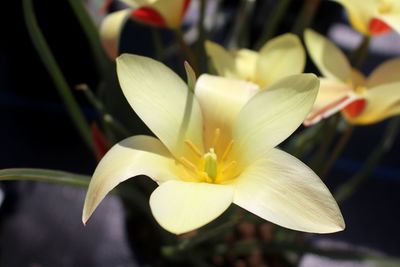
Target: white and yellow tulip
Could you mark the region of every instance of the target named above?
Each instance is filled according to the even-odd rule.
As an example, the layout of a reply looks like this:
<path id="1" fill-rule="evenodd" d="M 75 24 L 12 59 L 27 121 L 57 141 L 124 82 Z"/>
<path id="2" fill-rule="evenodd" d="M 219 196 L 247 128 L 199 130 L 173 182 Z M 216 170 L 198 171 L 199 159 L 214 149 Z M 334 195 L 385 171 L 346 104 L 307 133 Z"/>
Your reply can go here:
<path id="1" fill-rule="evenodd" d="M 386 33 L 393 29 L 398 32 L 400 32 L 400 1 L 396 0 L 332 0 L 339 3 L 345 8 L 348 14 L 350 22 L 353 28 L 365 35 L 374 35 Z"/>
<path id="2" fill-rule="evenodd" d="M 178 235 L 203 226 L 218 217 L 233 203 L 267 220 L 288 228 L 306 232 L 327 233 L 344 230 L 344 222 L 337 204 L 324 184 L 314 172 L 299 160 L 275 147 L 288 137 L 301 124 L 313 105 L 319 86 L 318 78 L 311 74 L 302 74 L 286 78 L 270 86 L 269 90 L 261 92 L 256 84 L 208 75 L 201 75 L 195 85 L 195 94 L 190 91 L 184 81 L 162 63 L 145 57 L 125 54 L 117 58 L 117 72 L 124 95 L 134 110 L 159 139 L 148 136 L 132 136 L 115 145 L 100 162 L 93 175 L 86 197 L 83 213 L 83 223 L 87 221 L 104 197 L 118 184 L 136 175 L 147 175 L 159 184 L 150 197 L 150 207 L 156 221 L 165 229 Z"/>
<path id="3" fill-rule="evenodd" d="M 305 121 L 305 125 L 311 125 L 339 111 L 341 111 L 346 120 L 353 124 L 370 124 L 378 122 L 392 116 L 400 114 L 400 76 L 398 75 L 400 71 L 400 58 L 393 59 L 383 63 L 379 66 L 370 74 L 368 78 L 358 71 L 352 68 L 346 56 L 342 53 L 338 47 L 325 37 L 311 30 L 305 31 L 305 41 L 309 54 L 323 76 L 321 79 L 321 86 L 314 106 L 311 112 Z"/>
<path id="4" fill-rule="evenodd" d="M 265 89 L 275 82 L 282 78 L 292 75 L 302 73 L 305 65 L 305 53 L 301 42 L 297 36 L 293 34 L 284 34 L 269 41 L 261 48 L 259 52 L 247 49 L 243 49 L 233 52 L 229 52 L 219 45 L 210 41 L 206 41 L 206 50 L 209 57 L 210 57 L 217 72 L 220 76 L 248 81 L 257 84 L 261 89 Z"/>
<path id="5" fill-rule="evenodd" d="M 131 18 L 142 23 L 158 27 L 176 29 L 181 26 L 182 20 L 191 1 L 189 0 L 119 0 L 127 5 L 128 8 L 120 11 L 114 12 L 105 17 L 100 28 L 100 34 L 104 48 L 111 58 L 116 58 L 118 55 L 118 51 L 121 32 L 124 24 L 127 19 Z"/>

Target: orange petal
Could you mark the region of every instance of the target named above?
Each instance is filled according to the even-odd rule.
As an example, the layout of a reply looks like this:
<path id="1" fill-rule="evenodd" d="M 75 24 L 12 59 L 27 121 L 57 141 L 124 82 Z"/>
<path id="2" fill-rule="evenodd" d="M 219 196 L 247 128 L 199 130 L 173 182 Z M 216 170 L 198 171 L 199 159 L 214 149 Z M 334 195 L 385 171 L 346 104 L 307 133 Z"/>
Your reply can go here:
<path id="1" fill-rule="evenodd" d="M 368 27 L 370 32 L 374 35 L 378 35 L 387 33 L 391 31 L 391 27 L 387 24 L 381 20 L 376 18 L 372 18 L 369 23 Z"/>
<path id="2" fill-rule="evenodd" d="M 162 27 L 166 27 L 167 25 L 165 20 L 158 11 L 150 7 L 145 6 L 134 10 L 132 13 L 133 18 L 141 22 L 155 26 Z"/>

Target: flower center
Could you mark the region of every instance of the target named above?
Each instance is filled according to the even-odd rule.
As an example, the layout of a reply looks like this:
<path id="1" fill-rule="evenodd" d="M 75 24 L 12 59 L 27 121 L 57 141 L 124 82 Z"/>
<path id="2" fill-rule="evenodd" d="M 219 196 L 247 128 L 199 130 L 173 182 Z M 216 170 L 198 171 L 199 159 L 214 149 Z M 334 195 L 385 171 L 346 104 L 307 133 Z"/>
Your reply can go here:
<path id="1" fill-rule="evenodd" d="M 221 133 L 220 129 L 218 127 L 215 131 L 212 145 L 206 153 L 202 154 L 198 148 L 189 140 L 185 140 L 185 143 L 196 157 L 196 161 L 191 161 L 184 157 L 180 157 L 180 161 L 185 168 L 197 182 L 218 183 L 216 184 L 226 183 L 235 178 L 237 161 L 233 160 L 228 160 L 233 146 L 233 140 L 230 141 L 223 151 L 215 150 L 218 146 Z"/>

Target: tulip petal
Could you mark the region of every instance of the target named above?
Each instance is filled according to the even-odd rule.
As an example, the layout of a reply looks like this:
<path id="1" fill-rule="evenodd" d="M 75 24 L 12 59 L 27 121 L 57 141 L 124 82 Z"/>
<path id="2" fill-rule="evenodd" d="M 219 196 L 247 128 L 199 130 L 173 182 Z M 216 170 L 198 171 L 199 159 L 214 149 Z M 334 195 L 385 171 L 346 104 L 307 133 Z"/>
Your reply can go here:
<path id="1" fill-rule="evenodd" d="M 85 201 L 82 218 L 85 224 L 89 218 L 99 204 L 110 191 L 120 183 L 132 177 L 139 175 L 146 175 L 158 182 L 162 182 L 170 179 L 174 179 L 180 175 L 179 168 L 175 163 L 170 154 L 163 144 L 158 139 L 148 136 L 133 136 L 122 141 L 112 147 L 103 158 L 98 165 L 94 173 L 89 186 Z"/>
<path id="2" fill-rule="evenodd" d="M 236 72 L 235 69 L 235 64 L 233 55 L 231 54 L 221 46 L 218 44 L 210 41 L 206 41 L 205 44 L 206 51 L 212 62 L 218 74 L 218 75 L 230 78 L 237 78 Z"/>
<path id="3" fill-rule="evenodd" d="M 291 134 L 300 126 L 310 111 L 317 95 L 319 86 L 319 80 L 314 74 L 300 74 L 287 77 L 274 84 L 267 91 L 262 91 L 249 100 L 240 112 L 234 126 L 233 132 L 234 140 L 237 144 L 233 147 L 237 157 L 241 159 L 241 162 L 249 163 L 257 159 L 260 155 L 264 154 L 287 138 Z"/>
<path id="4" fill-rule="evenodd" d="M 365 92 L 366 106 L 362 113 L 358 116 L 350 118 L 346 117 L 351 123 L 358 124 L 369 124 L 378 122 L 383 120 L 389 117 L 394 116 L 400 114 L 400 82 L 395 82 L 393 83 L 385 84 L 375 87 L 369 89 Z"/>
<path id="5" fill-rule="evenodd" d="M 348 85 L 344 83 L 330 80 L 322 78 L 320 81 L 320 88 L 316 100 L 310 113 L 304 122 L 304 125 L 307 126 L 317 123 L 321 120 L 330 116 L 339 111 L 350 103 L 356 99 L 352 93 L 352 88 Z"/>
<path id="6" fill-rule="evenodd" d="M 178 28 L 181 26 L 181 22 L 185 12 L 188 4 L 186 0 L 176 0 L 172 1 L 172 0 L 167 1 L 163 0 L 160 0 L 155 2 L 152 6 L 152 7 L 160 13 L 165 20 L 169 28 Z"/>
<path id="7" fill-rule="evenodd" d="M 150 198 L 150 206 L 153 214 L 157 222 L 165 229 L 170 232 L 177 234 L 181 234 L 201 227 L 215 219 L 219 216 L 229 207 L 233 200 L 233 186 L 202 183 L 196 183 L 177 181 L 169 181 L 160 185 L 152 194 Z"/>
<path id="8" fill-rule="evenodd" d="M 332 0 L 337 2 L 343 6 L 346 10 L 348 14 L 351 25 L 358 31 L 366 35 L 370 35 L 370 31 L 368 27 L 370 21 L 375 13 L 377 6 L 377 1 L 373 0 L 353 1 L 355 0 Z"/>
<path id="9" fill-rule="evenodd" d="M 205 74 L 200 76 L 196 84 L 195 95 L 201 107 L 203 114 L 205 137 L 204 139 L 206 147 L 211 147 L 214 137 L 216 128 L 219 128 L 224 138 L 219 141 L 220 147 L 215 150 L 224 149 L 232 137 L 232 130 L 233 124 L 239 112 L 249 99 L 255 95 L 259 91 L 257 85 L 247 82 L 239 80 L 224 78 Z"/>
<path id="10" fill-rule="evenodd" d="M 400 6 L 398 6 L 396 11 L 392 13 L 378 16 L 376 17 L 380 19 L 393 29 L 399 33 L 400 33 Z M 397 2 L 396 4 L 398 4 Z"/>
<path id="11" fill-rule="evenodd" d="M 234 203 L 247 210 L 263 218 L 281 226 L 295 230 L 307 232 L 320 233 L 328 233 L 340 231 L 345 228 L 343 218 L 336 202 L 327 188 L 317 175 L 301 161 L 283 151 L 274 149 L 248 167 L 238 179 L 235 191 Z"/>
<path id="12" fill-rule="evenodd" d="M 305 65 L 305 53 L 300 40 L 295 34 L 284 34 L 269 41 L 261 48 L 258 61 L 257 60 L 256 79 L 262 88 L 266 88 L 274 82 L 287 76 L 302 73 Z"/>
<path id="13" fill-rule="evenodd" d="M 237 77 L 243 80 L 251 81 L 255 81 L 256 64 L 258 59 L 258 53 L 248 49 L 240 49 L 234 54 L 235 68 Z"/>
<path id="14" fill-rule="evenodd" d="M 313 61 L 323 76 L 331 80 L 337 81 L 346 82 L 351 78 L 352 70 L 347 58 L 343 53 L 336 45 L 326 38 L 318 33 L 309 29 L 305 31 L 305 41 L 307 49 Z"/>
<path id="15" fill-rule="evenodd" d="M 100 36 L 103 47 L 106 52 L 110 58 L 115 59 L 119 54 L 119 46 L 121 34 L 124 25 L 130 14 L 130 9 L 126 9 L 119 11 L 115 12 L 105 17 L 100 26 Z"/>
<path id="16" fill-rule="evenodd" d="M 184 143 L 185 140 L 189 140 L 200 149 L 203 149 L 202 132 L 202 117 L 200 108 L 198 103 L 181 78 L 163 64 L 150 58 L 134 55 L 125 54 L 117 58 L 117 71 L 119 80 L 122 90 L 130 105 L 139 116 L 153 132 L 170 151 L 178 159 L 185 155 L 189 160 L 194 156 L 190 150 Z"/>
<path id="17" fill-rule="evenodd" d="M 400 68 L 400 58 L 397 58 L 386 61 L 380 65 L 372 72 L 368 78 L 367 83 L 367 87 L 371 88 L 377 86 L 388 83 L 399 82 L 400 80 L 400 74 L 399 76 Z"/>

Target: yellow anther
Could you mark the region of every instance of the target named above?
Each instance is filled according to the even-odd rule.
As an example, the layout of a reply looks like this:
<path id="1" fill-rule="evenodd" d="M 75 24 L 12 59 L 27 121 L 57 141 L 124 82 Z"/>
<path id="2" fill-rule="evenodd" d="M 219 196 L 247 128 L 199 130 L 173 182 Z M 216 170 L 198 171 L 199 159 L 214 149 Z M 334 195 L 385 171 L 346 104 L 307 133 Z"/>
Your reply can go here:
<path id="1" fill-rule="evenodd" d="M 232 170 L 237 164 L 237 162 L 235 161 L 231 161 L 230 163 L 226 165 L 222 171 L 223 174 L 227 173 L 227 172 Z"/>
<path id="2" fill-rule="evenodd" d="M 362 95 L 366 90 L 367 89 L 363 86 L 357 86 L 354 90 L 356 93 Z"/>
<path id="3" fill-rule="evenodd" d="M 232 149 L 234 141 L 232 139 L 226 148 L 221 159 L 221 161 L 225 161 Z"/>
<path id="4" fill-rule="evenodd" d="M 184 166 L 195 174 L 197 175 L 198 171 L 198 170 L 194 164 L 185 158 L 183 157 L 181 157 L 180 160 L 181 162 Z"/>
<path id="5" fill-rule="evenodd" d="M 212 148 L 213 146 L 214 148 L 217 146 L 220 136 L 220 128 L 216 128 L 214 132 L 214 136 L 212 144 Z"/>
<path id="6" fill-rule="evenodd" d="M 202 153 L 200 151 L 196 146 L 194 143 L 189 140 L 185 140 L 184 142 L 191 150 L 198 158 L 201 158 L 202 157 Z"/>

